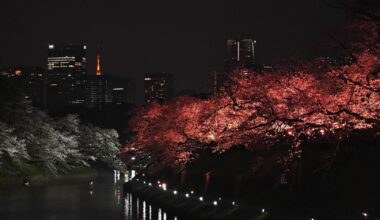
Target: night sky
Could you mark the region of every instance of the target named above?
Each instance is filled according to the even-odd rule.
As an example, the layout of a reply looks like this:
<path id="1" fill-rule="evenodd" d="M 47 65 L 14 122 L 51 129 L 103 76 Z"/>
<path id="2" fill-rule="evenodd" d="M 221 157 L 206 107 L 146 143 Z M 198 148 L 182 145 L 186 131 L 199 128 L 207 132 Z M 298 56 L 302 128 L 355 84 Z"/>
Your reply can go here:
<path id="1" fill-rule="evenodd" d="M 269 63 L 285 54 L 294 53 L 314 55 L 323 41 L 345 22 L 345 16 L 343 12 L 328 5 L 323 0 L 291 0 L 287 1 L 271 0 L 214 0 L 192 1 L 179 0 L 175 1 L 153 0 L 1 0 L 0 27 L 0 67 L 12 65 L 33 65 L 46 66 L 47 44 L 52 43 L 85 43 L 88 47 L 88 74 L 95 74 L 95 58 L 96 46 L 100 44 L 104 73 L 122 75 L 134 80 L 137 86 L 138 100 L 142 100 L 142 77 L 145 72 L 169 72 L 174 75 L 176 92 L 186 89 L 194 89 L 198 91 L 207 91 L 210 80 L 210 72 L 222 65 L 226 50 L 226 42 L 228 38 L 250 37 L 257 40 L 256 56 L 259 63 Z"/>

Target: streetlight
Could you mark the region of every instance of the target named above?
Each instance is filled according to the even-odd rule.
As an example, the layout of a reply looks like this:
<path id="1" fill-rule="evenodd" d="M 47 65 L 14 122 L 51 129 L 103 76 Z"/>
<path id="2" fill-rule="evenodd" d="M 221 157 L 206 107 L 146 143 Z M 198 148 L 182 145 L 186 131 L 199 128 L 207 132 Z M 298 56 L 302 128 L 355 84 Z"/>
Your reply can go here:
<path id="1" fill-rule="evenodd" d="M 173 192 L 174 195 L 177 195 L 177 191 L 175 189 Z"/>
<path id="2" fill-rule="evenodd" d="M 364 212 L 362 214 L 364 218 L 364 220 L 367 220 L 368 216 L 369 216 L 368 213 Z"/>
<path id="3" fill-rule="evenodd" d="M 161 185 L 163 190 L 167 191 L 166 190 L 167 188 L 167 184 L 166 183 L 162 183 Z"/>
<path id="4" fill-rule="evenodd" d="M 203 201 L 203 197 L 199 197 L 199 200 L 202 201 Z"/>
<path id="5" fill-rule="evenodd" d="M 215 200 L 213 203 L 214 206 L 217 206 L 218 204 L 217 200 L 216 202 Z"/>
<path id="6" fill-rule="evenodd" d="M 189 194 L 187 193 L 184 195 L 188 198 L 189 198 Z"/>

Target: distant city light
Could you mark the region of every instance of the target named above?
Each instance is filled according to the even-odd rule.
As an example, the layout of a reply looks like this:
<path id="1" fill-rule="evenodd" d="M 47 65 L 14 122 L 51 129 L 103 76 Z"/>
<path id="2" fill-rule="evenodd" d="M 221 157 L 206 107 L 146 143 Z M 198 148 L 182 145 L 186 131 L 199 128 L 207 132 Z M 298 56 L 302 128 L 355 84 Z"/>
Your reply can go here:
<path id="1" fill-rule="evenodd" d="M 114 91 L 123 91 L 125 89 L 123 88 L 113 88 Z"/>
<path id="2" fill-rule="evenodd" d="M 174 195 L 177 195 L 177 191 L 175 189 L 173 192 Z"/>
<path id="3" fill-rule="evenodd" d="M 162 183 L 161 185 L 163 190 L 167 191 L 166 190 L 167 188 L 167 184 L 166 183 Z"/>
<path id="4" fill-rule="evenodd" d="M 189 195 L 187 192 L 185 195 L 188 199 Z"/>
<path id="5" fill-rule="evenodd" d="M 203 197 L 199 197 L 199 200 L 202 201 L 203 201 Z"/>
<path id="6" fill-rule="evenodd" d="M 217 200 L 216 202 L 215 200 L 213 203 L 214 206 L 217 206 L 218 204 Z"/>

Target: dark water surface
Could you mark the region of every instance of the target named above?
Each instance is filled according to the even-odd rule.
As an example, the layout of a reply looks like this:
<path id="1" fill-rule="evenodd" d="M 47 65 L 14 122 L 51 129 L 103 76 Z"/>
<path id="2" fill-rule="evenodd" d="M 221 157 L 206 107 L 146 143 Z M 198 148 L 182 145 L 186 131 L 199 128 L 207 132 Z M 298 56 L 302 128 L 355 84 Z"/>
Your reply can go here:
<path id="1" fill-rule="evenodd" d="M 125 177 L 118 174 L 108 173 L 99 173 L 98 177 L 92 179 L 93 185 L 89 184 L 91 180 L 77 179 L 39 186 L 24 187 L 20 186 L 16 186 L 9 188 L 4 188 L 0 189 L 0 220 L 12 219 L 16 220 L 29 219 L 34 219 L 38 220 L 47 219 L 63 219 L 67 220 L 76 219 L 99 219 L 116 220 L 120 219 L 131 220 L 138 220 L 142 219 L 151 220 L 172 220 L 177 218 L 164 211 L 159 207 L 154 206 L 139 198 L 128 193 L 123 193 L 122 184 L 128 180 L 129 174 Z"/>

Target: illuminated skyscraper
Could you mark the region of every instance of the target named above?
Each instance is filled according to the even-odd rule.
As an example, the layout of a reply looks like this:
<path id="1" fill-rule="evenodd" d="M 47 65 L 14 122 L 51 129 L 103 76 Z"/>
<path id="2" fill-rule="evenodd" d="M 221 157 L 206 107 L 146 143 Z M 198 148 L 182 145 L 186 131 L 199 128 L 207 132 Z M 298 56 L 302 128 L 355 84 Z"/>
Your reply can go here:
<path id="1" fill-rule="evenodd" d="M 52 44 L 48 46 L 48 62 L 47 66 L 48 74 L 52 76 L 53 75 L 57 75 L 67 77 L 71 77 L 82 76 L 86 74 L 86 49 L 87 49 L 85 45 L 75 45 L 71 44 L 65 45 L 54 45 Z"/>
<path id="2" fill-rule="evenodd" d="M 239 46 L 240 46 L 239 52 L 240 52 L 239 58 L 239 62 L 243 63 L 244 66 L 251 68 L 255 63 L 254 57 L 255 47 L 255 43 L 257 42 L 251 39 L 242 39 L 244 40 L 240 40 Z"/>
<path id="3" fill-rule="evenodd" d="M 90 75 L 86 76 L 83 82 L 84 82 L 85 88 L 85 106 L 88 108 L 97 109 L 101 111 L 104 107 L 105 105 L 109 105 L 112 104 L 112 89 L 110 85 L 110 81 L 108 76 L 103 75 Z"/>
<path id="4" fill-rule="evenodd" d="M 240 47 L 239 42 L 240 41 L 234 40 L 227 40 L 227 61 L 233 63 L 238 63 L 239 61 L 239 54 L 238 48 Z"/>
<path id="5" fill-rule="evenodd" d="M 63 45 L 56 45 L 50 44 L 48 47 L 47 72 L 47 100 L 49 107 L 58 107 L 63 105 L 82 104 L 84 103 L 84 87 L 81 79 L 86 73 L 86 45 L 75 45 L 71 44 Z"/>
<path id="6" fill-rule="evenodd" d="M 238 40 L 233 39 L 227 40 L 227 57 L 224 64 L 224 68 L 213 71 L 211 75 L 212 79 L 210 92 L 214 94 L 219 93 L 229 76 L 235 68 L 244 68 L 251 69 L 255 68 L 255 47 L 256 41 L 249 38 Z"/>
<path id="7" fill-rule="evenodd" d="M 149 73 L 144 75 L 144 86 L 145 102 L 148 103 L 156 102 L 163 103 L 167 101 L 171 98 L 173 91 L 172 83 L 173 81 L 173 77 L 171 74 L 163 73 Z"/>
<path id="8" fill-rule="evenodd" d="M 226 63 L 227 65 L 230 69 L 237 66 L 248 68 L 252 68 L 255 63 L 255 43 L 257 42 L 249 38 L 245 38 L 247 39 L 237 40 L 228 40 L 227 43 L 227 58 Z"/>

